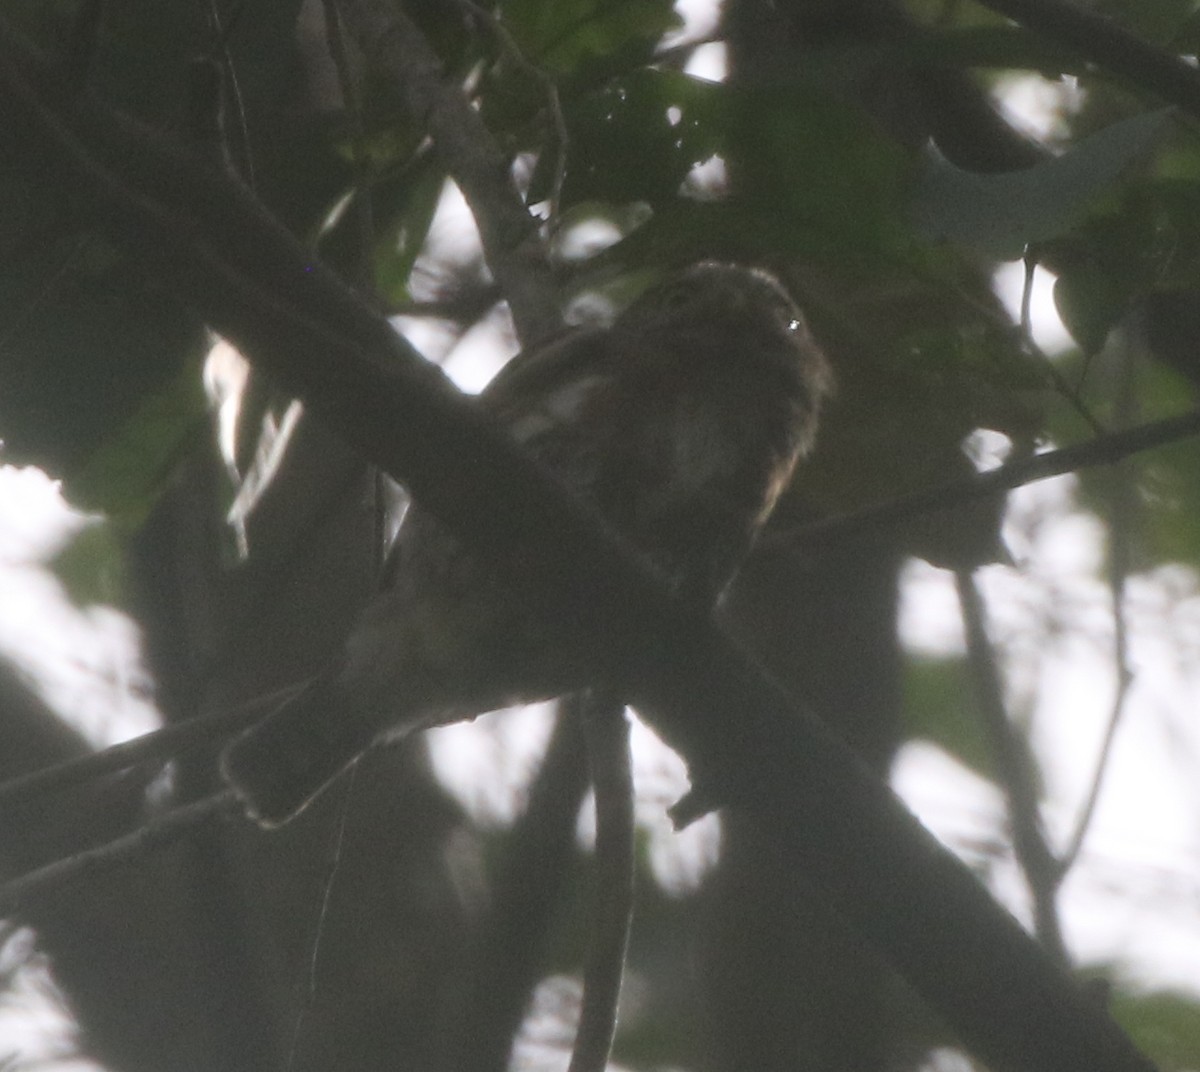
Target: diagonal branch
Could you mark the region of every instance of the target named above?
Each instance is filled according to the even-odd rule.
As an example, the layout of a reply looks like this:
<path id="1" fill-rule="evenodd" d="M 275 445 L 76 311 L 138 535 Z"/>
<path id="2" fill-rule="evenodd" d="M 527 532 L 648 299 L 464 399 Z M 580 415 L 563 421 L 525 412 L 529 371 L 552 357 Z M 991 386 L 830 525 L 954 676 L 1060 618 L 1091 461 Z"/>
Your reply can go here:
<path id="1" fill-rule="evenodd" d="M 798 545 L 826 543 L 880 530 L 919 515 L 950 509 L 1031 483 L 1088 468 L 1111 465 L 1133 455 L 1200 434 L 1200 411 L 1192 411 L 1150 422 L 1119 432 L 1105 434 L 1071 446 L 1036 454 L 969 477 L 953 480 L 847 513 L 772 533 L 763 543 L 763 549 L 779 549 Z"/>
<path id="2" fill-rule="evenodd" d="M 595 653 L 597 676 L 614 681 L 664 739 L 683 755 L 706 797 L 742 811 L 774 838 L 781 856 L 816 887 L 881 951 L 977 1053 L 998 1069 L 1028 1072 L 1146 1072 L 1153 1067 L 1103 1011 L 1087 999 L 962 865 L 932 838 L 879 780 L 818 720 L 799 706 L 709 622 L 672 599 L 657 577 L 583 505 L 571 499 L 476 407 L 460 396 L 355 295 L 320 265 L 227 175 L 205 169 L 186 151 L 85 94 L 68 107 L 50 69 L 0 24 L 0 135 L 12 163 L 69 188 L 96 221 L 144 258 L 219 331 L 295 393 L 349 444 L 401 480 L 469 547 L 526 597 L 532 610 L 561 625 L 565 639 Z"/>

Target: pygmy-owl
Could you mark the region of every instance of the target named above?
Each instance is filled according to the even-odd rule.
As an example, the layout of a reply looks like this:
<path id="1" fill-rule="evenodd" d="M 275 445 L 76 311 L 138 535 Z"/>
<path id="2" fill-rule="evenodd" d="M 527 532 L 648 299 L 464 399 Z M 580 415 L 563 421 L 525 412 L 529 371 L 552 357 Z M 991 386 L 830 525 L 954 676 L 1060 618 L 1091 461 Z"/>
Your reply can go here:
<path id="1" fill-rule="evenodd" d="M 578 329 L 516 356 L 479 397 L 479 403 L 571 492 L 586 501 L 639 548 L 679 597 L 709 610 L 748 551 L 801 457 L 813 443 L 820 404 L 830 385 L 828 367 L 792 300 L 771 274 L 707 261 L 675 275 L 637 299 L 608 329 Z M 339 657 L 298 694 L 231 742 L 222 758 L 223 774 L 258 823 L 272 827 L 288 820 L 375 742 L 507 706 L 541 700 L 593 685 L 586 659 L 556 643 L 556 627 L 524 608 L 522 598 L 417 503 L 409 510 L 390 556 L 383 589 L 364 611 Z"/>

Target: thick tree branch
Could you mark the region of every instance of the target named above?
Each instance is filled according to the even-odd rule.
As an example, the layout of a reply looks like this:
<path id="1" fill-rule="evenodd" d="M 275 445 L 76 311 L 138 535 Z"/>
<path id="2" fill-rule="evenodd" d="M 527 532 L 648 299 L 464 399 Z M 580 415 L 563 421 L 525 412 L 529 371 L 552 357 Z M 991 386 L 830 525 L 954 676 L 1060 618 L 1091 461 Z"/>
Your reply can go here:
<path id="1" fill-rule="evenodd" d="M 51 71 L 0 25 L 0 134 L 11 161 L 71 190 L 92 217 L 145 259 L 217 329 L 301 398 L 351 445 L 402 481 L 474 551 L 527 597 L 531 609 L 562 625 L 564 639 L 596 653 L 597 677 L 611 680 L 685 759 L 708 798 L 745 812 L 774 838 L 781 854 L 881 950 L 974 1050 L 1000 1072 L 1144 1072 L 1152 1067 L 1101 1009 L 1090 1003 L 966 869 L 931 837 L 878 779 L 821 723 L 801 708 L 711 624 L 673 601 L 659 580 L 584 507 L 570 499 L 475 406 L 458 395 L 351 292 L 318 264 L 229 176 L 203 169 L 192 156 L 86 95 L 68 106 Z"/>
<path id="2" fill-rule="evenodd" d="M 1200 118 L 1200 72 L 1177 55 L 1151 44 L 1121 28 L 1110 19 L 1063 0 L 977 0 L 981 5 L 1007 17 L 1044 38 L 1063 44 L 1086 59 Z"/>
<path id="3" fill-rule="evenodd" d="M 513 180 L 510 166 L 481 119 L 458 88 L 445 82 L 440 61 L 422 34 L 399 5 L 381 0 L 339 0 L 339 11 L 347 27 L 366 55 L 392 76 L 415 120 L 428 130 L 438 152 L 464 196 L 478 224 L 485 257 L 510 306 L 519 338 L 527 346 L 560 327 L 549 263 L 534 222 L 525 207 Z"/>

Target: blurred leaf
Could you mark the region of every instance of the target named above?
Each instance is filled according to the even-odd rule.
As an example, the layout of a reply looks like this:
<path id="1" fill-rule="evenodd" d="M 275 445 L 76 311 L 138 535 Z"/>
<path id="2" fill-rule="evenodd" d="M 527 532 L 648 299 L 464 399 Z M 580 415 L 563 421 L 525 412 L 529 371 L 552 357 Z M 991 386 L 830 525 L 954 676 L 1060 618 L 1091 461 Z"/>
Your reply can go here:
<path id="1" fill-rule="evenodd" d="M 1060 157 L 1021 171 L 986 175 L 960 170 L 931 148 L 910 207 L 916 228 L 931 241 L 953 241 L 1000 259 L 1018 259 L 1029 244 L 1048 240 L 1067 232 L 1101 194 L 1108 191 L 1151 152 L 1166 130 L 1169 111 L 1142 113 L 1113 124 L 1077 143 Z"/>
<path id="2" fill-rule="evenodd" d="M 375 284 L 384 303 L 399 303 L 411 297 L 408 285 L 412 269 L 423 247 L 447 180 L 441 167 L 429 160 L 406 184 L 403 197 L 392 197 L 386 214 L 377 213 L 377 235 L 375 259 Z"/>
<path id="3" fill-rule="evenodd" d="M 1124 503 L 1122 523 L 1130 555 L 1130 568 L 1134 571 L 1150 570 L 1165 563 L 1180 563 L 1200 569 L 1200 484 L 1195 477 L 1200 465 L 1200 440 L 1193 437 L 1140 453 L 1116 466 L 1089 467 L 1076 473 L 1078 507 L 1106 521 L 1111 517 L 1114 500 Z M 1182 374 L 1162 362 L 1139 362 L 1136 388 L 1139 408 L 1147 419 L 1183 412 L 1195 404 L 1196 390 Z M 1051 414 L 1045 431 L 1049 439 L 1062 444 L 1087 440 L 1091 435 L 1068 410 Z M 1092 392 L 1102 398 L 1109 393 L 1106 381 L 1113 374 L 1108 350 L 1089 362 L 1089 383 L 1093 384 Z M 1079 374 L 1079 362 L 1068 362 L 1063 367 L 1064 374 L 1075 380 Z M 1126 496 L 1124 485 L 1133 483 L 1134 496 Z"/>
<path id="4" fill-rule="evenodd" d="M 692 167 L 716 153 L 722 140 L 720 104 L 723 90 L 719 85 L 671 71 L 640 70 L 607 83 L 601 90 L 575 100 L 567 110 L 566 121 L 570 133 L 563 196 L 566 206 L 589 200 L 620 203 L 642 200 L 658 206 L 673 198 Z M 530 201 L 540 201 L 549 195 L 555 154 L 543 153 L 531 184 Z"/>
<path id="5" fill-rule="evenodd" d="M 819 85 L 800 80 L 787 85 L 745 89 L 732 95 L 728 140 L 737 175 L 744 172 L 746 188 L 755 190 L 755 208 L 763 225 L 784 233 L 776 243 L 819 250 L 846 263 L 870 264 L 906 255 L 914 245 L 903 211 L 903 198 L 912 168 L 906 150 L 890 138 L 861 110 Z"/>
<path id="6" fill-rule="evenodd" d="M 1127 222 L 1125 231 L 1120 230 L 1110 218 L 1109 225 L 1117 234 L 1108 262 L 1120 261 L 1129 273 L 1138 277 L 1139 293 L 1151 289 L 1174 289 L 1200 286 L 1200 152 L 1193 154 L 1192 165 L 1198 173 L 1189 179 L 1163 178 L 1134 186 L 1123 200 L 1122 210 Z M 1200 150 L 1200 143 L 1193 143 L 1193 149 Z"/>
<path id="7" fill-rule="evenodd" d="M 1084 221 L 1069 234 L 1047 244 L 1039 253 L 1058 275 L 1054 297 L 1061 319 L 1086 354 L 1098 353 L 1112 327 L 1126 317 L 1147 294 L 1158 291 L 1176 291 L 1200 286 L 1200 182 L 1174 179 L 1156 179 L 1131 186 L 1113 207 Z"/>
<path id="8" fill-rule="evenodd" d="M 176 465 L 208 425 L 208 410 L 197 362 L 189 362 L 164 389 L 146 394 L 130 418 L 117 427 L 77 472 L 67 480 L 65 490 L 69 501 L 85 509 L 100 511 L 127 527 L 139 524 L 155 503 Z"/>
<path id="9" fill-rule="evenodd" d="M 446 181 L 445 171 L 432 153 L 409 165 L 374 178 L 382 170 L 373 162 L 369 163 L 366 183 L 370 200 L 370 235 L 364 233 L 361 206 L 353 200 L 364 196 L 361 188 L 349 189 L 319 236 L 319 251 L 324 261 L 355 280 L 369 270 L 375 294 L 386 306 L 408 300 L 409 275 L 426 239 Z M 370 269 L 364 269 L 363 248 L 370 245 Z M 368 155 L 375 150 L 368 146 Z"/>
<path id="10" fill-rule="evenodd" d="M 1200 440 L 1192 438 L 1148 452 L 1126 463 L 1123 477 L 1104 469 L 1080 473 L 1083 500 L 1103 516 L 1107 516 L 1112 495 L 1112 480 L 1120 478 L 1136 480 L 1139 492 L 1136 515 L 1130 522 L 1133 526 L 1135 568 L 1148 568 L 1163 562 L 1182 562 L 1200 568 L 1200 483 L 1195 479 L 1200 467 Z M 1139 398 L 1148 412 L 1163 414 L 1181 411 L 1194 402 L 1196 392 L 1177 372 L 1159 363 L 1145 367 L 1139 379 Z"/>
<path id="11" fill-rule="evenodd" d="M 683 135 L 672 132 L 674 156 L 666 155 L 675 169 L 658 188 L 660 195 L 675 190 L 686 165 L 718 152 L 734 171 L 734 195 L 709 203 L 675 195 L 657 203 L 654 217 L 608 256 L 625 264 L 677 263 L 700 256 L 728 256 L 762 260 L 790 256 L 832 264 L 856 272 L 925 268 L 930 259 L 906 224 L 901 202 L 911 174 L 908 157 L 903 148 L 884 135 L 860 110 L 808 84 L 763 90 L 738 90 L 692 82 L 694 96 L 681 98 L 680 114 L 693 126 Z M 629 182 L 644 194 L 657 180 L 635 174 L 629 159 Z M 738 187 L 755 190 L 753 198 L 737 197 Z"/>
<path id="12" fill-rule="evenodd" d="M 1183 377 L 1187 383 L 1173 385 L 1172 402 L 1193 398 L 1200 387 L 1200 290 L 1195 288 L 1157 290 L 1147 296 L 1142 306 L 1146 345 L 1150 354 Z"/>
<path id="13" fill-rule="evenodd" d="M 1200 569 L 1200 494 L 1195 475 L 1200 468 L 1200 444 L 1193 440 L 1161 448 L 1145 459 L 1140 482 L 1142 501 L 1146 507 L 1141 516 L 1141 533 L 1144 545 L 1142 559 L 1147 565 L 1165 562 L 1183 562 Z"/>
<path id="14" fill-rule="evenodd" d="M 662 35 L 681 24 L 680 16 L 675 12 L 672 0 L 554 0 L 505 0 L 501 5 L 501 17 L 526 59 L 554 75 L 576 78 L 593 78 L 631 68 L 649 58 Z"/>
<path id="15" fill-rule="evenodd" d="M 171 385 L 189 357 L 205 347 L 202 327 L 174 296 L 158 289 L 134 264 L 98 237 L 72 234 L 64 225 L 42 221 L 0 256 L 0 373 L 5 387 L 0 396 L 0 431 L 8 461 L 35 464 L 71 483 L 99 447 L 141 406 L 145 398 Z"/>
<path id="16" fill-rule="evenodd" d="M 1200 1069 L 1200 1004 L 1193 996 L 1171 991 L 1157 991 L 1146 994 L 1132 994 L 1118 990 L 1112 995 L 1111 1008 L 1114 1016 L 1130 1036 L 1135 1044 L 1165 1069 Z"/>
<path id="17" fill-rule="evenodd" d="M 974 698 L 974 690 L 963 655 L 943 658 L 911 657 L 906 661 L 904 672 L 904 731 L 907 738 L 932 741 L 982 777 L 992 780 L 995 774 L 992 752 L 984 734 Z"/>
<path id="18" fill-rule="evenodd" d="M 1053 294 L 1056 309 L 1064 325 L 1079 345 L 1084 354 L 1093 355 L 1102 348 L 1111 330 L 1127 312 L 1130 293 L 1119 282 L 1093 262 L 1084 262 L 1060 273 L 1054 285 Z"/>

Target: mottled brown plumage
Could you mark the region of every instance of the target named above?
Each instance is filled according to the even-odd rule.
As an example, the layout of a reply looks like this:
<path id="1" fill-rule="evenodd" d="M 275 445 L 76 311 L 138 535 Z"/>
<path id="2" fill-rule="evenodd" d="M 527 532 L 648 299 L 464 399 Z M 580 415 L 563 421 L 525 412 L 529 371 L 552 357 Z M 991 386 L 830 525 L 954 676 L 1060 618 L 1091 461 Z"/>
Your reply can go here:
<path id="1" fill-rule="evenodd" d="M 756 270 L 707 262 L 680 273 L 642 296 L 607 329 L 583 329 L 518 355 L 480 396 L 480 402 L 535 456 L 643 551 L 679 596 L 707 609 L 730 580 L 815 434 L 818 408 L 830 382 L 827 367 L 793 303 L 772 276 Z M 593 684 L 577 654 L 556 649 L 556 628 L 526 611 L 523 600 L 417 504 L 405 519 L 390 560 L 385 589 L 366 609 L 339 659 L 301 693 L 234 741 L 223 756 L 223 771 L 253 817 L 267 826 L 285 822 L 375 741 L 521 702 L 541 700 Z"/>

